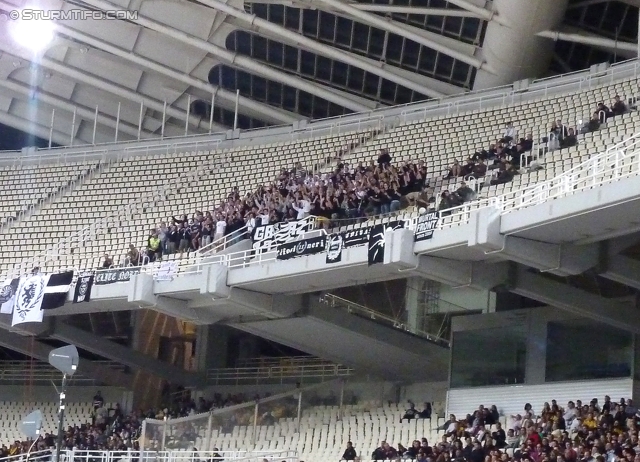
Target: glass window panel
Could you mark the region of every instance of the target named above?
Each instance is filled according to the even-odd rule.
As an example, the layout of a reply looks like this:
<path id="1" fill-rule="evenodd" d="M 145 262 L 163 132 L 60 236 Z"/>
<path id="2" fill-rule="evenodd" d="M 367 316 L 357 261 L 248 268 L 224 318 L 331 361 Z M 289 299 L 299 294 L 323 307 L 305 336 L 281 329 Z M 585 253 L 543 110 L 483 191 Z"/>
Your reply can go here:
<path id="1" fill-rule="evenodd" d="M 302 51 L 301 56 L 301 63 L 300 70 L 303 75 L 314 75 L 315 65 L 315 55 L 312 53 L 306 51 Z"/>
<path id="2" fill-rule="evenodd" d="M 458 17 L 447 17 L 445 20 L 445 32 L 455 35 L 459 35 L 462 25 L 462 18 Z"/>
<path id="3" fill-rule="evenodd" d="M 381 86 L 381 91 L 380 95 L 382 100 L 390 102 L 395 102 L 395 97 L 396 89 L 397 85 L 387 80 L 383 80 Z"/>
<path id="4" fill-rule="evenodd" d="M 298 67 L 298 49 L 290 46 L 285 46 L 284 63 L 284 67 L 292 71 L 297 71 Z"/>
<path id="5" fill-rule="evenodd" d="M 388 39 L 386 54 L 387 61 L 394 61 L 399 62 L 401 58 L 403 43 L 403 38 L 395 34 L 390 33 Z"/>
<path id="6" fill-rule="evenodd" d="M 442 53 L 438 53 L 438 58 L 436 68 L 436 75 L 443 77 L 448 79 L 451 74 L 454 60 L 453 58 Z"/>
<path id="7" fill-rule="evenodd" d="M 269 40 L 268 57 L 268 62 L 278 66 L 282 66 L 284 58 L 284 53 L 283 49 L 284 45 L 278 42 L 270 41 Z"/>
<path id="8" fill-rule="evenodd" d="M 353 21 L 341 17 L 337 17 L 336 36 L 336 43 L 350 47 L 351 45 L 351 39 L 352 33 Z"/>
<path id="9" fill-rule="evenodd" d="M 620 377 L 630 377 L 633 357 L 633 345 L 631 333 L 590 320 L 577 319 L 567 321 L 547 323 L 546 373 L 545 378 L 547 382 Z"/>
<path id="10" fill-rule="evenodd" d="M 371 28 L 371 33 L 369 41 L 369 54 L 370 54 L 376 57 L 381 57 L 384 46 L 384 39 L 385 35 L 384 31 L 375 28 Z"/>
<path id="11" fill-rule="evenodd" d="M 316 97 L 314 99 L 313 118 L 326 118 L 328 115 L 328 103 L 326 100 Z"/>
<path id="12" fill-rule="evenodd" d="M 431 73 L 435 73 L 435 68 L 437 56 L 437 52 L 433 50 L 423 47 L 420 56 L 419 65 L 418 69 L 422 72 Z"/>
<path id="13" fill-rule="evenodd" d="M 352 46 L 355 49 L 361 51 L 366 51 L 368 47 L 369 27 L 361 23 L 355 22 L 354 25 L 354 30 Z"/>
<path id="14" fill-rule="evenodd" d="M 267 60 L 267 40 L 258 36 L 254 35 L 252 36 L 253 48 L 253 53 L 250 55 L 255 58 L 261 60 Z M 268 45 L 271 45 L 270 48 L 273 48 L 273 44 L 274 45 L 278 46 L 272 42 Z M 270 52 L 271 55 L 271 49 Z"/>
<path id="15" fill-rule="evenodd" d="M 380 78 L 375 75 L 370 73 L 366 73 L 364 83 L 364 87 L 363 91 L 370 96 L 377 97 L 378 86 Z"/>
<path id="16" fill-rule="evenodd" d="M 331 67 L 332 63 L 331 59 L 318 55 L 316 65 L 316 74 L 315 74 L 317 78 L 325 81 L 329 81 L 331 77 Z"/>
<path id="17" fill-rule="evenodd" d="M 264 19 L 267 19 L 268 11 L 268 6 L 267 4 L 257 3 L 253 3 L 252 6 L 252 13 Z"/>
<path id="18" fill-rule="evenodd" d="M 320 38 L 330 41 L 334 41 L 335 27 L 335 16 L 329 13 L 325 12 L 320 12 L 320 25 L 319 29 Z"/>
<path id="19" fill-rule="evenodd" d="M 410 40 L 405 41 L 404 53 L 402 61 L 403 67 L 416 68 L 418 61 L 420 50 L 420 45 Z"/>
<path id="20" fill-rule="evenodd" d="M 312 95 L 303 92 L 299 94 L 299 103 L 298 112 L 302 115 L 306 117 L 312 117 Z"/>
<path id="21" fill-rule="evenodd" d="M 466 84 L 469 72 L 469 65 L 460 61 L 456 60 L 453 67 L 453 72 L 452 79 L 457 83 Z"/>
<path id="22" fill-rule="evenodd" d="M 477 40 L 479 34 L 478 34 L 480 27 L 480 19 L 476 18 L 464 18 L 463 20 L 461 33 L 462 37 L 466 38 L 473 41 Z"/>
<path id="23" fill-rule="evenodd" d="M 361 91 L 362 89 L 364 77 L 364 71 L 355 67 L 351 66 L 349 71 L 348 80 L 348 88 L 357 91 Z"/>
<path id="24" fill-rule="evenodd" d="M 278 83 L 273 82 L 269 82 L 268 87 L 267 101 L 272 104 L 279 106 L 282 102 L 282 85 Z"/>
<path id="25" fill-rule="evenodd" d="M 395 104 L 404 104 L 409 103 L 413 101 L 412 98 L 413 94 L 412 90 L 406 88 L 401 86 L 398 86 L 396 95 L 396 99 L 397 103 Z"/>
<path id="26" fill-rule="evenodd" d="M 296 98 L 297 90 L 293 88 L 288 86 L 284 86 L 283 93 L 283 108 L 292 111 L 296 111 Z"/>
<path id="27" fill-rule="evenodd" d="M 473 387 L 524 383 L 526 356 L 526 325 L 454 332 L 452 349 L 451 388 Z"/>
<path id="28" fill-rule="evenodd" d="M 300 10 L 299 8 L 286 7 L 285 12 L 285 27 L 290 29 L 299 30 Z"/>
<path id="29" fill-rule="evenodd" d="M 303 15 L 303 31 L 304 35 L 307 35 L 317 37 L 318 17 L 319 12 L 314 10 L 304 10 Z"/>
<path id="30" fill-rule="evenodd" d="M 347 80 L 348 69 L 348 65 L 342 62 L 334 61 L 333 66 L 331 80 L 334 84 L 342 86 L 346 86 Z"/>
<path id="31" fill-rule="evenodd" d="M 284 25 L 284 20 L 285 14 L 283 5 L 271 4 L 273 5 L 269 5 L 269 21 L 280 25 Z"/>
<path id="32" fill-rule="evenodd" d="M 254 76 L 253 81 L 253 96 L 257 99 L 264 101 L 266 100 L 267 84 L 266 79 Z"/>

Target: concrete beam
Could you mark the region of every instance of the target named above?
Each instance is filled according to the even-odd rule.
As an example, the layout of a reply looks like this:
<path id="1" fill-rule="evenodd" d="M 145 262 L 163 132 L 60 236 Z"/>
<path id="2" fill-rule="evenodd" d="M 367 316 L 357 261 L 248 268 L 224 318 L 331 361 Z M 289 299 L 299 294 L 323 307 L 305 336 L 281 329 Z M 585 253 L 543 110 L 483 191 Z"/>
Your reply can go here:
<path id="1" fill-rule="evenodd" d="M 201 375 L 189 372 L 136 351 L 56 320 L 51 333 L 51 337 L 72 344 L 83 349 L 136 369 L 143 369 L 172 383 L 187 386 L 195 386 L 202 385 L 206 379 Z"/>
<path id="2" fill-rule="evenodd" d="M 52 348 L 36 340 L 32 340 L 33 337 L 23 336 L 0 328 L 0 345 L 9 349 L 48 363 L 48 355 Z M 131 389 L 132 383 L 132 376 L 122 373 L 124 372 L 82 358 L 79 364 L 78 373 L 94 379 L 99 382 L 114 386 Z"/>
<path id="3" fill-rule="evenodd" d="M 470 287 L 482 289 L 489 289 L 508 281 L 509 265 L 506 261 L 492 264 L 480 262 L 460 261 L 428 256 L 421 256 L 418 265 L 411 273 L 415 276 L 419 276 L 446 284 L 455 287 Z"/>
<path id="4" fill-rule="evenodd" d="M 634 308 L 609 299 L 590 294 L 582 290 L 551 280 L 530 272 L 520 265 L 516 272 L 509 290 L 515 293 L 581 316 L 589 318 L 636 334 L 640 334 L 640 312 Z"/>

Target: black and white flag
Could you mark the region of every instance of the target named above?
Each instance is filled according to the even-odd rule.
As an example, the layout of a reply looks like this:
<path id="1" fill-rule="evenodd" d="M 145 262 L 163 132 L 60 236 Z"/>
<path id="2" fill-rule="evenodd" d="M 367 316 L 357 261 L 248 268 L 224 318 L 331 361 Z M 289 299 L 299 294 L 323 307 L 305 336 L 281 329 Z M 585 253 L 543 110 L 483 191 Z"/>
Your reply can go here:
<path id="1" fill-rule="evenodd" d="M 369 266 L 380 263 L 384 263 L 385 243 L 385 225 L 380 224 L 372 227 L 370 229 L 368 240 L 368 264 Z"/>
<path id="2" fill-rule="evenodd" d="M 51 274 L 36 273 L 21 278 L 16 294 L 12 322 L 12 326 L 23 323 L 30 322 L 42 322 L 43 318 L 43 310 L 57 308 L 63 306 L 67 297 L 73 277 L 73 271 L 63 273 Z"/>
<path id="3" fill-rule="evenodd" d="M 85 275 L 79 277 L 76 283 L 73 300 L 73 303 L 77 303 L 86 302 L 90 301 L 91 297 L 91 292 L 93 284 L 94 279 L 94 275 L 93 274 L 89 275 Z"/>
<path id="4" fill-rule="evenodd" d="M 341 262 L 342 255 L 343 245 L 344 240 L 341 234 L 333 234 L 327 237 L 326 262 L 328 264 Z"/>
<path id="5" fill-rule="evenodd" d="M 431 239 L 438 224 L 439 218 L 439 212 L 430 212 L 421 215 L 417 218 L 414 239 L 417 242 L 425 240 Z"/>
<path id="6" fill-rule="evenodd" d="M 14 306 L 15 301 L 15 297 L 18 287 L 21 278 L 15 278 L 6 281 L 0 288 L 0 314 L 12 314 Z"/>

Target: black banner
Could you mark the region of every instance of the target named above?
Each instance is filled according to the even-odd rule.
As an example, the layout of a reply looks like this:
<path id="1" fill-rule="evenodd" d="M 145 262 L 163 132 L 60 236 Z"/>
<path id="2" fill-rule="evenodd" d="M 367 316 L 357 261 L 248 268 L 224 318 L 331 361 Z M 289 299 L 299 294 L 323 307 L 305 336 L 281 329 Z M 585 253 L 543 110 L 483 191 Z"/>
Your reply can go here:
<path id="1" fill-rule="evenodd" d="M 368 244 L 371 231 L 374 226 L 366 226 L 361 228 L 351 230 L 340 233 L 343 239 L 343 247 L 346 248 Z M 382 225 L 375 225 L 378 226 L 383 226 L 387 229 L 398 229 L 406 227 L 406 221 L 402 220 L 394 220 Z"/>
<path id="2" fill-rule="evenodd" d="M 323 235 L 318 237 L 310 238 L 299 241 L 286 243 L 278 246 L 277 255 L 277 260 L 282 260 L 324 252 L 326 248 L 326 236 Z"/>
<path id="3" fill-rule="evenodd" d="M 379 224 L 381 225 L 376 225 L 370 228 L 370 232 L 368 238 L 368 264 L 369 266 L 380 263 L 384 263 L 385 243 L 385 225 Z"/>
<path id="4" fill-rule="evenodd" d="M 84 276 L 79 276 L 76 283 L 74 292 L 73 303 L 77 303 L 86 302 L 90 301 L 91 295 L 91 290 L 93 285 L 94 279 L 94 275 L 86 275 Z"/>
<path id="5" fill-rule="evenodd" d="M 340 262 L 342 257 L 342 253 L 344 240 L 341 234 L 333 234 L 327 237 L 326 256 L 326 264 L 336 263 Z"/>
<path id="6" fill-rule="evenodd" d="M 360 228 L 347 231 L 340 233 L 343 239 L 343 247 L 346 248 L 363 245 L 367 245 L 369 234 L 371 227 L 367 226 L 367 227 Z"/>
<path id="7" fill-rule="evenodd" d="M 131 277 L 140 273 L 141 271 L 141 267 L 126 267 L 124 268 L 117 268 L 105 270 L 101 270 L 97 271 L 95 276 L 94 283 L 97 285 L 103 285 L 115 283 L 120 282 L 126 282 L 130 281 Z"/>
<path id="8" fill-rule="evenodd" d="M 254 231 L 252 238 L 253 240 L 253 249 L 260 251 L 268 251 L 305 234 L 314 229 L 314 222 L 310 220 L 299 220 L 301 221 L 284 222 L 273 224 L 257 226 Z"/>
<path id="9" fill-rule="evenodd" d="M 439 218 L 439 212 L 431 212 L 419 216 L 417 221 L 414 238 L 415 242 L 431 239 L 437 226 Z"/>

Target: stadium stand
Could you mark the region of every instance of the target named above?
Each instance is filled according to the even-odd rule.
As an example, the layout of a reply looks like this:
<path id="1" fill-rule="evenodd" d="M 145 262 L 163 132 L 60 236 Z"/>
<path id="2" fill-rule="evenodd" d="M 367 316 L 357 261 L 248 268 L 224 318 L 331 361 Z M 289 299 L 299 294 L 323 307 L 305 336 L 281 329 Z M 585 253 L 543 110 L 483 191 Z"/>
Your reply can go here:
<path id="1" fill-rule="evenodd" d="M 3 232 L 4 247 L 9 254 L 1 263 L 0 271 L 7 274 L 18 262 L 28 262 L 18 272 L 28 270 L 30 256 L 48 251 L 50 261 L 37 263 L 46 271 L 55 271 L 65 267 L 91 269 L 99 267 L 105 252 L 113 256 L 115 265 L 123 261 L 128 245 L 143 247 L 151 230 L 171 217 L 213 208 L 237 185 L 241 196 L 261 185 L 272 183 L 282 169 L 290 169 L 299 161 L 304 169 L 318 169 L 322 172 L 332 171 L 338 163 L 368 163 L 376 159 L 381 149 L 388 149 L 395 166 L 410 161 L 424 160 L 430 185 L 437 192 L 459 189 L 462 178 L 443 178 L 454 160 L 462 160 L 500 139 L 507 121 L 512 122 L 516 131 L 533 135 L 535 141 L 547 135 L 550 123 L 559 119 L 565 127 L 574 128 L 578 120 L 588 120 L 600 101 L 611 101 L 617 93 L 626 98 L 636 93 L 633 81 L 629 79 L 586 90 L 502 107 L 403 124 L 381 130 L 369 130 L 306 140 L 220 150 L 128 158 L 115 162 L 59 199 L 34 209 L 31 215 Z M 640 114 L 633 112 L 608 120 L 598 132 L 585 134 L 576 146 L 549 152 L 538 162 L 545 168 L 516 176 L 510 183 L 486 185 L 481 192 L 483 199 L 520 189 L 557 175 L 623 139 L 639 121 Z M 535 144 L 535 159 L 541 145 Z"/>
<path id="2" fill-rule="evenodd" d="M 481 462 L 486 460 L 575 461 L 609 461 L 624 460 L 630 453 L 632 462 L 640 446 L 636 435 L 639 412 L 630 399 L 613 402 L 606 396 L 600 403 L 596 397 L 591 402 L 569 401 L 565 407 L 551 400 L 536 409 L 526 402 L 520 415 L 503 416 L 495 406 L 480 406 L 463 417 L 450 416 L 447 420 L 432 413 L 432 406 L 417 408 L 411 402 L 405 408 L 393 403 L 365 402 L 354 405 L 336 406 L 320 405 L 305 410 L 299 423 L 284 410 L 273 422 L 263 422 L 255 428 L 239 421 L 222 431 L 214 430 L 209 439 L 211 447 L 204 447 L 202 438 L 194 438 L 192 449 L 204 454 L 236 450 L 268 453 L 272 451 L 297 451 L 299 459 L 312 462 L 331 460 L 398 460 Z M 103 425 L 91 424 L 91 402 L 71 408 L 71 426 L 86 423 L 86 429 L 69 431 L 66 436 L 76 435 L 66 443 L 79 450 L 98 450 L 108 448 L 115 450 L 137 449 L 136 440 L 140 435 L 140 414 L 115 415 L 108 421 L 113 433 L 101 439 L 102 429 L 92 438 L 86 437 L 97 428 L 107 428 Z M 26 403 L 22 405 L 2 403 L 2 427 L 3 441 L 20 438 L 13 430 L 16 416 L 41 403 Z M 165 411 L 148 411 L 145 416 L 164 418 Z M 41 446 L 51 446 L 53 432 L 48 433 Z M 20 452 L 25 445 L 14 443 L 13 452 Z M 188 458 L 186 450 L 175 452 L 173 457 L 180 459 L 181 451 Z M 186 432 L 194 431 L 188 425 L 178 424 Z M 47 424 L 53 425 L 52 416 L 47 412 Z M 347 442 L 353 442 L 352 451 Z"/>

